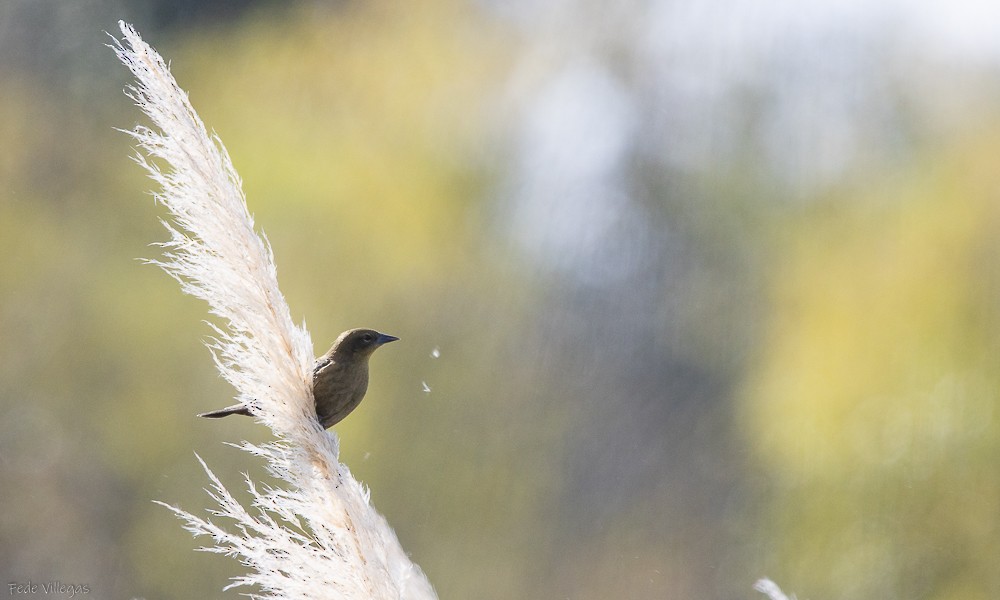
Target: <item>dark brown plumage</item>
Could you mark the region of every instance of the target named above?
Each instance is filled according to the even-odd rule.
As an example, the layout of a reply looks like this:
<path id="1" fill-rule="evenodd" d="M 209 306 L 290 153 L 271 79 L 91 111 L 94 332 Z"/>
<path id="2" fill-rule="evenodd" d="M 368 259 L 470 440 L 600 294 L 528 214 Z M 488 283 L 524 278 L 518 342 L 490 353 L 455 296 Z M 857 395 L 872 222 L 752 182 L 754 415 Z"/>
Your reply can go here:
<path id="1" fill-rule="evenodd" d="M 379 347 L 398 338 L 369 329 L 352 329 L 341 334 L 327 353 L 316 360 L 313 370 L 313 392 L 317 417 L 323 428 L 329 428 L 342 420 L 359 405 L 366 392 L 368 384 L 368 365 L 371 354 Z M 199 417 L 218 418 L 234 414 L 250 415 L 249 411 L 242 403 L 225 408 L 200 414 Z"/>

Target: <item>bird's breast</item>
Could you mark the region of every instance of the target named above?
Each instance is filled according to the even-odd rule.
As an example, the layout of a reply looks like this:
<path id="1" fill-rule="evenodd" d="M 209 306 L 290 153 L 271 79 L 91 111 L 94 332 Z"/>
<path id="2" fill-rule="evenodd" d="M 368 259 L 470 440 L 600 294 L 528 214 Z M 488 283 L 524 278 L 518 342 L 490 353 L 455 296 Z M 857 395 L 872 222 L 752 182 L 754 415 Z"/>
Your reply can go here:
<path id="1" fill-rule="evenodd" d="M 317 416 L 324 427 L 329 427 L 341 420 L 357 407 L 366 393 L 368 382 L 368 369 L 365 363 L 332 363 L 325 367 L 318 369 L 314 376 L 313 387 Z"/>

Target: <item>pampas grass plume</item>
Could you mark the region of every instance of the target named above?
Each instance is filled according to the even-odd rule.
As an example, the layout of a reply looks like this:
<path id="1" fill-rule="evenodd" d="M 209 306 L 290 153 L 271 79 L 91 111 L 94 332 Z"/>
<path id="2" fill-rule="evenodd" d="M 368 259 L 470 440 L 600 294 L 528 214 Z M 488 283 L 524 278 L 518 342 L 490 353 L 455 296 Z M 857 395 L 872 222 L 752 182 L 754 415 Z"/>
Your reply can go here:
<path id="1" fill-rule="evenodd" d="M 128 23 L 119 22 L 123 38 L 110 46 L 136 78 L 125 92 L 152 121 L 153 127 L 137 126 L 128 132 L 137 144 L 136 160 L 160 188 L 154 197 L 170 213 L 164 224 L 170 234 L 161 259 L 153 261 L 180 282 L 183 291 L 205 300 L 219 321 L 209 346 L 219 372 L 236 389 L 236 399 L 248 406 L 256 418 L 272 430 L 276 441 L 259 445 L 243 442 L 239 447 L 265 460 L 269 473 L 284 483 L 282 488 L 265 487 L 245 478 L 253 501 L 249 508 L 239 503 L 202 461 L 211 483 L 209 494 L 218 506 L 213 512 L 220 524 L 169 505 L 194 536 L 209 535 L 215 544 L 201 549 L 235 556 L 250 570 L 230 585 L 255 587 L 249 596 L 264 599 L 425 599 L 437 597 L 425 576 L 403 551 L 393 530 L 371 505 L 368 492 L 340 462 L 337 435 L 326 431 L 316 422 L 311 391 L 313 348 L 307 329 L 292 322 L 289 309 L 279 289 L 272 250 L 265 237 L 257 233 L 243 193 L 241 181 L 222 142 L 208 132 L 163 60 Z"/>

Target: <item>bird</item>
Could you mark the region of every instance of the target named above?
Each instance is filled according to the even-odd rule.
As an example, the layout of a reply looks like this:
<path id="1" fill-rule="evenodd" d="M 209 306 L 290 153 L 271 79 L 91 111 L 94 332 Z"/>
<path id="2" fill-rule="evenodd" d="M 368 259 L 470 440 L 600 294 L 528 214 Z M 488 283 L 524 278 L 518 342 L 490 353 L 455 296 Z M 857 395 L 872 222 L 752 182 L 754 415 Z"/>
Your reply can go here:
<path id="1" fill-rule="evenodd" d="M 358 328 L 345 331 L 338 337 L 329 350 L 314 362 L 312 388 L 317 419 L 323 428 L 327 429 L 340 422 L 358 406 L 366 394 L 369 376 L 369 359 L 375 350 L 385 344 L 400 339 L 371 329 Z M 250 411 L 243 403 L 196 415 L 205 418 L 219 418 L 235 414 L 250 416 Z"/>

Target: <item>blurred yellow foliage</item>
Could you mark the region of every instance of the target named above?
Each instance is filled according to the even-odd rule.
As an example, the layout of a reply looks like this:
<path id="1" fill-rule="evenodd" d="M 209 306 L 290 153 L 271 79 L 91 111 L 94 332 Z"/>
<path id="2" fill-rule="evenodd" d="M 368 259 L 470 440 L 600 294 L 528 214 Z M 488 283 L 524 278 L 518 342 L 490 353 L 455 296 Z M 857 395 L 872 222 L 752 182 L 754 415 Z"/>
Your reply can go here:
<path id="1" fill-rule="evenodd" d="M 288 244 L 290 256 L 310 256 L 314 262 L 303 266 L 313 273 L 332 263 L 342 281 L 359 280 L 377 269 L 401 287 L 416 285 L 455 267 L 469 248 L 465 192 L 474 185 L 468 170 L 484 132 L 478 113 L 490 90 L 487 82 L 495 76 L 500 56 L 482 22 L 474 22 L 467 6 L 449 1 L 401 7 L 387 2 L 340 6 L 300 5 L 277 21 L 266 11 L 242 27 L 192 38 L 175 56 L 175 74 L 189 86 L 196 106 L 206 121 L 220 133 L 234 157 L 255 211 L 268 216 L 268 231 L 275 243 Z M 336 292 L 337 287 L 321 277 L 309 281 L 315 293 Z M 285 222 L 281 215 L 292 207 L 297 212 Z M 281 226 L 297 229 L 294 233 L 282 231 Z"/>
<path id="2" fill-rule="evenodd" d="M 864 189 L 835 197 L 791 221 L 784 252 L 773 273 L 773 306 L 757 369 L 750 369 L 742 415 L 758 460 L 773 480 L 763 528 L 771 527 L 777 548 L 773 560 L 789 570 L 788 586 L 814 597 L 988 598 L 1000 593 L 1000 576 L 994 569 L 1000 550 L 1000 272 L 1000 174 L 994 160 L 999 151 L 994 134 L 957 140 L 946 153 L 927 153 L 918 168 Z"/>

